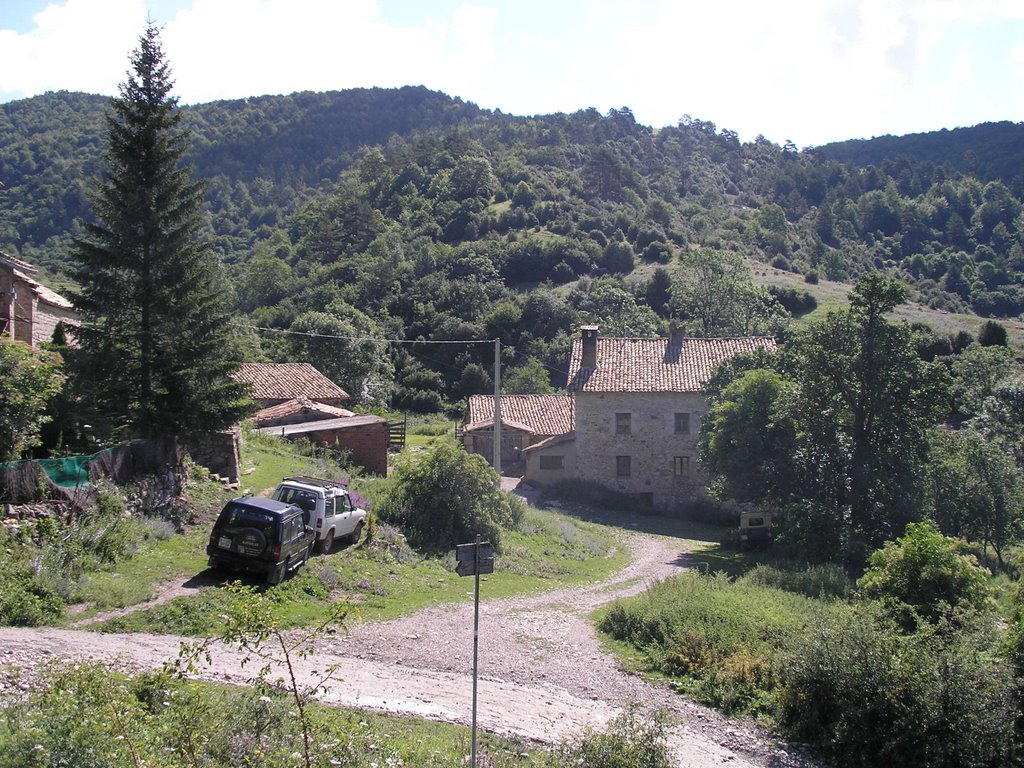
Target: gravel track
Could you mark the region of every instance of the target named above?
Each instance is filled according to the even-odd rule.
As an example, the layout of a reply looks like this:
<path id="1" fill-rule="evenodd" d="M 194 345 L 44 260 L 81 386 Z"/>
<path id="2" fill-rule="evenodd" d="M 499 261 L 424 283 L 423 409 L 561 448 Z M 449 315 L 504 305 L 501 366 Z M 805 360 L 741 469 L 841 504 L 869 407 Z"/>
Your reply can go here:
<path id="1" fill-rule="evenodd" d="M 608 601 L 640 592 L 650 583 L 685 569 L 688 557 L 679 540 L 622 530 L 620 542 L 632 552 L 632 563 L 606 581 L 517 598 L 487 600 L 485 579 L 481 589 L 479 656 L 478 724 L 484 729 L 550 743 L 579 734 L 586 726 L 600 728 L 629 705 L 665 712 L 669 719 L 669 742 L 675 765 L 696 768 L 719 766 L 802 768 L 813 764 L 799 752 L 776 742 L 771 735 L 745 722 L 734 721 L 622 670 L 612 656 L 604 652 L 587 614 Z M 296 661 L 299 678 L 311 684 L 328 665 L 338 665 L 337 679 L 330 681 L 320 698 L 327 702 L 469 724 L 471 711 L 473 622 L 472 579 L 466 578 L 468 598 L 461 604 L 429 608 L 393 621 L 351 624 L 348 632 L 319 639 L 314 655 Z M 24 669 L 64 657 L 92 659 L 130 669 L 154 668 L 177 656 L 183 638 L 164 635 L 122 635 L 73 630 L 0 628 L 0 664 L 10 663 Z M 220 646 L 199 673 L 204 679 L 245 683 L 250 674 L 241 667 L 244 657 L 232 648 Z M 168 585 L 167 591 L 179 591 L 182 585 Z"/>

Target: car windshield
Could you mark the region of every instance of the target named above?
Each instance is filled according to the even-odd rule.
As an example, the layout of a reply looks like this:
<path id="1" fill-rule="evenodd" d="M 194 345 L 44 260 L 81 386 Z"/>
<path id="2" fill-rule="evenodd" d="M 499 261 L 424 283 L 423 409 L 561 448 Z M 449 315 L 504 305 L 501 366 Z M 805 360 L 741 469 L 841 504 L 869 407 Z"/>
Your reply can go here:
<path id="1" fill-rule="evenodd" d="M 276 496 L 280 501 L 297 505 L 304 510 L 308 512 L 315 512 L 316 506 L 316 494 L 308 490 L 292 488 L 281 488 Z"/>

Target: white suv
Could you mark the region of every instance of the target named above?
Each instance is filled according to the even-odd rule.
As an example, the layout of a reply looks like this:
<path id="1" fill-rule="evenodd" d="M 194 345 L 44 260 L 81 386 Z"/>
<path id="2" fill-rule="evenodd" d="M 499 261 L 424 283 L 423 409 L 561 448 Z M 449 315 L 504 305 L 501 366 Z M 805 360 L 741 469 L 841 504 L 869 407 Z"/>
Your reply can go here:
<path id="1" fill-rule="evenodd" d="M 329 553 L 336 539 L 343 539 L 353 544 L 358 542 L 365 523 L 366 512 L 354 506 L 347 490 L 341 484 L 326 480 L 301 476 L 284 478 L 272 495 L 273 499 L 296 505 L 311 514 L 309 524 L 315 531 L 317 546 L 322 553 Z"/>

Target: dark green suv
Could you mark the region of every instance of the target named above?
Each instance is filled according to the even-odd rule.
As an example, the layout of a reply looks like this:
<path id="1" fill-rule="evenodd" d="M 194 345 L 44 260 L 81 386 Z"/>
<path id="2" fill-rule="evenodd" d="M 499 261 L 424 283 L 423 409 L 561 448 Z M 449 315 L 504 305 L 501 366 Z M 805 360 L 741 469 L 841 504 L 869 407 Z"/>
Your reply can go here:
<path id="1" fill-rule="evenodd" d="M 210 568 L 264 572 L 268 583 L 279 584 L 287 573 L 295 571 L 307 562 L 315 540 L 315 533 L 309 525 L 309 514 L 296 505 L 259 497 L 241 497 L 228 502 L 217 518 L 210 536 L 207 552 Z"/>

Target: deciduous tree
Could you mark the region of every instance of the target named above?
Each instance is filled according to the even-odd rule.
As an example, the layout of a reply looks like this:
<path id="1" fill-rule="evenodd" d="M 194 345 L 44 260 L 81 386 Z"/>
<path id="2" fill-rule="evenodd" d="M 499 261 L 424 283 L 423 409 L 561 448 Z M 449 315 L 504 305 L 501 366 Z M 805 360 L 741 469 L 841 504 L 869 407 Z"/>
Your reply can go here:
<path id="1" fill-rule="evenodd" d="M 774 332 L 780 325 L 785 315 L 777 301 L 765 291 L 754 286 L 749 269 L 739 254 L 703 248 L 684 254 L 681 266 L 673 278 L 671 293 L 671 309 L 684 322 L 687 333 L 703 337 L 765 334 Z"/>
<path id="2" fill-rule="evenodd" d="M 917 355 L 912 332 L 906 324 L 889 322 L 885 316 L 906 296 L 902 284 L 872 272 L 859 282 L 851 294 L 851 309 L 829 313 L 827 318 L 812 325 L 794 344 L 795 377 L 800 383 L 800 407 L 802 427 L 810 444 L 819 446 L 831 473 L 841 473 L 840 496 L 834 501 L 849 508 L 853 529 L 877 546 L 920 515 L 929 430 L 948 409 L 948 381 L 941 366 L 925 364 Z M 814 488 L 813 471 L 807 477 L 808 488 Z"/>
<path id="3" fill-rule="evenodd" d="M 0 341 L 0 461 L 17 459 L 23 450 L 35 444 L 39 437 L 39 430 L 48 419 L 44 411 L 48 400 L 59 392 L 64 380 L 61 370 L 61 361 L 59 356 L 53 353 L 31 349 L 27 346 L 2 337 Z"/>

